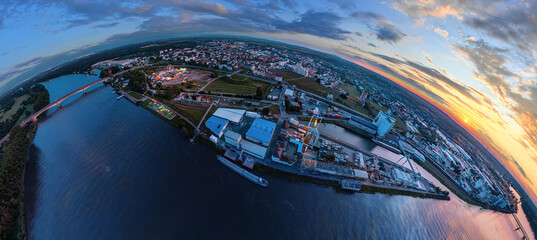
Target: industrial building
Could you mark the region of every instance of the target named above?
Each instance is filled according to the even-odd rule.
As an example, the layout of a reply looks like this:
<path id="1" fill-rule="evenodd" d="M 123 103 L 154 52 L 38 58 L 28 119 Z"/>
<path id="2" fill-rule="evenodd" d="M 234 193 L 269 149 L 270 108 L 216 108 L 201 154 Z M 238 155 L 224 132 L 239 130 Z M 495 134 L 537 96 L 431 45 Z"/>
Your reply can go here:
<path id="1" fill-rule="evenodd" d="M 225 119 L 235 124 L 240 124 L 242 121 L 246 112 L 246 110 L 237 109 L 223 108 L 218 108 L 213 115 L 220 118 Z"/>
<path id="2" fill-rule="evenodd" d="M 242 137 L 239 133 L 234 132 L 230 130 L 227 130 L 224 135 L 224 139 L 226 143 L 230 144 L 230 145 L 238 148 L 240 144 Z"/>
<path id="3" fill-rule="evenodd" d="M 392 112 L 390 108 L 387 112 L 380 111 L 374 120 L 373 123 L 377 128 L 377 134 L 380 138 L 381 137 L 385 136 L 391 129 L 394 125 L 396 120 L 394 119 L 396 118 L 391 117 Z"/>
<path id="4" fill-rule="evenodd" d="M 260 145 L 254 143 L 245 139 L 242 139 L 240 143 L 241 145 L 241 149 L 246 153 L 255 157 L 262 159 L 264 159 L 266 154 L 267 148 Z"/>
<path id="5" fill-rule="evenodd" d="M 377 127 L 373 124 L 361 118 L 354 116 L 350 116 L 352 117 L 348 120 L 348 124 L 349 124 L 352 126 L 357 128 L 370 134 L 375 134 L 377 131 Z"/>
<path id="6" fill-rule="evenodd" d="M 220 138 L 224 132 L 229 122 L 228 120 L 220 118 L 221 117 L 211 116 L 205 123 L 206 127 L 217 136 Z"/>
<path id="7" fill-rule="evenodd" d="M 256 118 L 246 133 L 246 139 L 250 140 L 251 141 L 262 145 L 266 147 L 268 146 L 271 140 L 276 127 L 276 123 L 260 118 Z"/>

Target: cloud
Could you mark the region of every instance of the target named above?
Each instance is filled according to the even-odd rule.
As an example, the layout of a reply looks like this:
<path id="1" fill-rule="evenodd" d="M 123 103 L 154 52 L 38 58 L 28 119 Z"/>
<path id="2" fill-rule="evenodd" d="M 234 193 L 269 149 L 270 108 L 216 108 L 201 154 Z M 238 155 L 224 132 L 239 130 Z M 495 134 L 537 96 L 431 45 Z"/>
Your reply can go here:
<path id="1" fill-rule="evenodd" d="M 419 19 L 423 16 L 427 16 L 439 18 L 445 18 L 448 16 L 453 16 L 459 19 L 463 18 L 462 14 L 459 10 L 459 4 L 455 8 L 452 2 L 445 0 L 441 0 L 421 1 L 399 0 L 394 0 L 391 5 L 395 9 L 404 12 L 412 18 Z M 460 3 L 460 5 L 465 5 L 464 3 Z"/>
<path id="2" fill-rule="evenodd" d="M 496 9 L 493 11 L 484 11 L 477 15 L 471 15 L 464 20 L 464 23 L 474 28 L 485 31 L 489 36 L 510 44 L 519 49 L 528 53 L 528 51 L 535 57 L 537 54 L 536 46 L 537 48 L 537 10 L 537 2 L 533 1 L 529 1 L 521 4 L 514 4 L 506 7 L 504 6 L 500 9 Z"/>
<path id="3" fill-rule="evenodd" d="M 120 23 L 118 22 L 115 22 L 111 23 L 107 23 L 95 25 L 93 28 L 107 28 L 116 26 Z"/>
<path id="4" fill-rule="evenodd" d="M 478 78 L 491 88 L 493 92 L 505 99 L 507 97 L 507 92 L 511 92 L 511 85 L 504 79 L 507 77 L 514 77 L 516 75 L 510 71 L 504 66 L 507 60 L 504 55 L 508 50 L 491 46 L 483 40 L 479 40 L 477 41 L 467 41 L 467 45 L 462 45 L 456 46 L 456 49 L 460 51 L 467 58 L 473 63 L 476 68 L 477 72 L 482 78 Z"/>
<path id="5" fill-rule="evenodd" d="M 358 12 L 354 12 L 351 16 L 358 20 L 368 23 L 373 20 L 375 21 L 376 25 L 371 27 L 375 32 L 377 40 L 383 41 L 387 42 L 391 44 L 399 42 L 402 39 L 408 35 L 403 33 L 397 28 L 388 20 L 382 16 L 376 13 L 359 11 Z"/>
<path id="6" fill-rule="evenodd" d="M 457 49 L 472 62 L 476 69 L 475 75 L 477 79 L 481 81 L 489 87 L 492 91 L 500 97 L 500 102 L 506 107 L 514 112 L 514 117 L 520 126 L 524 126 L 524 130 L 527 136 L 533 143 L 537 143 L 537 115 L 537 84 L 528 85 L 514 86 L 507 81 L 508 78 L 521 78 L 506 67 L 507 61 L 505 56 L 507 50 L 491 46 L 486 42 L 482 40 L 476 41 L 467 41 L 465 45 L 457 46 Z"/>
<path id="7" fill-rule="evenodd" d="M 342 18 L 337 15 L 333 13 L 327 12 L 321 12 L 309 11 L 305 13 L 300 15 L 300 19 L 292 22 L 278 21 L 274 23 L 276 28 L 292 32 L 309 34 L 324 37 L 338 40 L 342 40 L 347 37 L 344 35 L 351 33 L 336 26 L 342 21 Z"/>
<path id="8" fill-rule="evenodd" d="M 378 40 L 385 41 L 391 44 L 396 43 L 406 36 L 408 36 L 407 35 L 403 33 L 390 23 L 388 22 L 383 22 L 378 24 L 375 30 L 376 30 L 376 36 Z"/>
<path id="9" fill-rule="evenodd" d="M 518 50 L 517 55 L 525 60 L 527 64 L 532 63 L 537 55 L 537 10 L 537 1 L 523 1 L 515 3 L 503 0 L 486 0 L 464 1 L 434 0 L 423 1 L 395 0 L 391 5 L 391 7 L 404 13 L 416 20 L 429 17 L 442 19 L 451 16 L 458 18 L 464 24 L 476 30 L 480 30 L 485 32 L 487 36 L 497 39 L 508 44 L 514 49 Z"/>
<path id="10" fill-rule="evenodd" d="M 447 38 L 449 34 L 449 32 L 445 30 L 439 28 L 435 28 L 434 31 L 436 33 L 444 37 L 445 38 Z"/>

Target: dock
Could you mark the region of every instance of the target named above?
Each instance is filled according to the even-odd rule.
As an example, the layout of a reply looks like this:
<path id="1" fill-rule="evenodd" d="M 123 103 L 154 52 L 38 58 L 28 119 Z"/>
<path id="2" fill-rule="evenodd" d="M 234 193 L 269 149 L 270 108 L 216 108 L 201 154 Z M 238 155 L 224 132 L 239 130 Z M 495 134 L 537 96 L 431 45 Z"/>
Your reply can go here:
<path id="1" fill-rule="evenodd" d="M 267 187 L 269 182 L 265 179 L 257 176 L 240 167 L 226 159 L 223 156 L 217 155 L 217 159 L 223 164 L 227 167 L 254 183 L 255 183 L 263 187 Z"/>
<path id="2" fill-rule="evenodd" d="M 349 179 L 344 179 L 340 181 L 341 188 L 345 190 L 358 191 L 360 191 L 362 185 L 360 181 L 353 180 Z"/>

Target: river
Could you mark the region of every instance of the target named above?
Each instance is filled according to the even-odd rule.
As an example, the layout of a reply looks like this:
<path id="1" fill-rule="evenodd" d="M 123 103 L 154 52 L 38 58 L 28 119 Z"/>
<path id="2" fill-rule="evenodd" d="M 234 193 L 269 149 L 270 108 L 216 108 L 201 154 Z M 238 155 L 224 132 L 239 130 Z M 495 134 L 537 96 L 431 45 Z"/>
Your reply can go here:
<path id="1" fill-rule="evenodd" d="M 269 188 L 262 188 L 246 180 L 224 166 L 216 160 L 214 151 L 204 145 L 191 143 L 181 135 L 179 130 L 125 99 L 117 100 L 110 87 L 99 84 L 90 89 L 87 95 L 76 95 L 63 104 L 63 108 L 50 110 L 40 124 L 31 148 L 25 179 L 27 218 L 30 239 L 209 239 L 222 238 L 245 239 L 521 239 L 511 216 L 468 205 L 452 194 L 450 201 L 446 201 L 380 194 L 340 193 L 329 187 L 297 182 L 262 174 L 269 182 Z M 45 83 L 52 101 L 85 84 L 97 80 L 97 76 L 67 75 Z"/>

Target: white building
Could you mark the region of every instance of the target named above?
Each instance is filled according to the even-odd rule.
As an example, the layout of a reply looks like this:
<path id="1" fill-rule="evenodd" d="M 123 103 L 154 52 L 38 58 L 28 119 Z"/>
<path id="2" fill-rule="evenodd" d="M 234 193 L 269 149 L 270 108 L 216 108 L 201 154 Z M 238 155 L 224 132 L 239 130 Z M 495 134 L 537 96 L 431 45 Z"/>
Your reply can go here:
<path id="1" fill-rule="evenodd" d="M 239 134 L 230 130 L 229 130 L 224 133 L 224 138 L 225 142 L 233 146 L 238 148 L 240 144 L 240 142 L 242 138 L 243 137 Z"/>
<path id="2" fill-rule="evenodd" d="M 395 123 L 395 118 L 391 117 L 392 112 L 390 108 L 387 112 L 380 111 L 376 117 L 373 122 L 374 125 L 377 126 L 377 134 L 380 138 L 384 136 L 391 130 Z"/>
<path id="3" fill-rule="evenodd" d="M 220 118 L 225 119 L 233 123 L 238 124 L 241 122 L 246 112 L 246 110 L 238 109 L 222 108 L 218 108 L 213 115 Z"/>
<path id="4" fill-rule="evenodd" d="M 245 151 L 244 152 L 255 157 L 262 159 L 264 159 L 266 154 L 267 148 L 254 143 L 244 139 L 242 139 L 240 143 L 241 144 L 241 148 Z"/>

